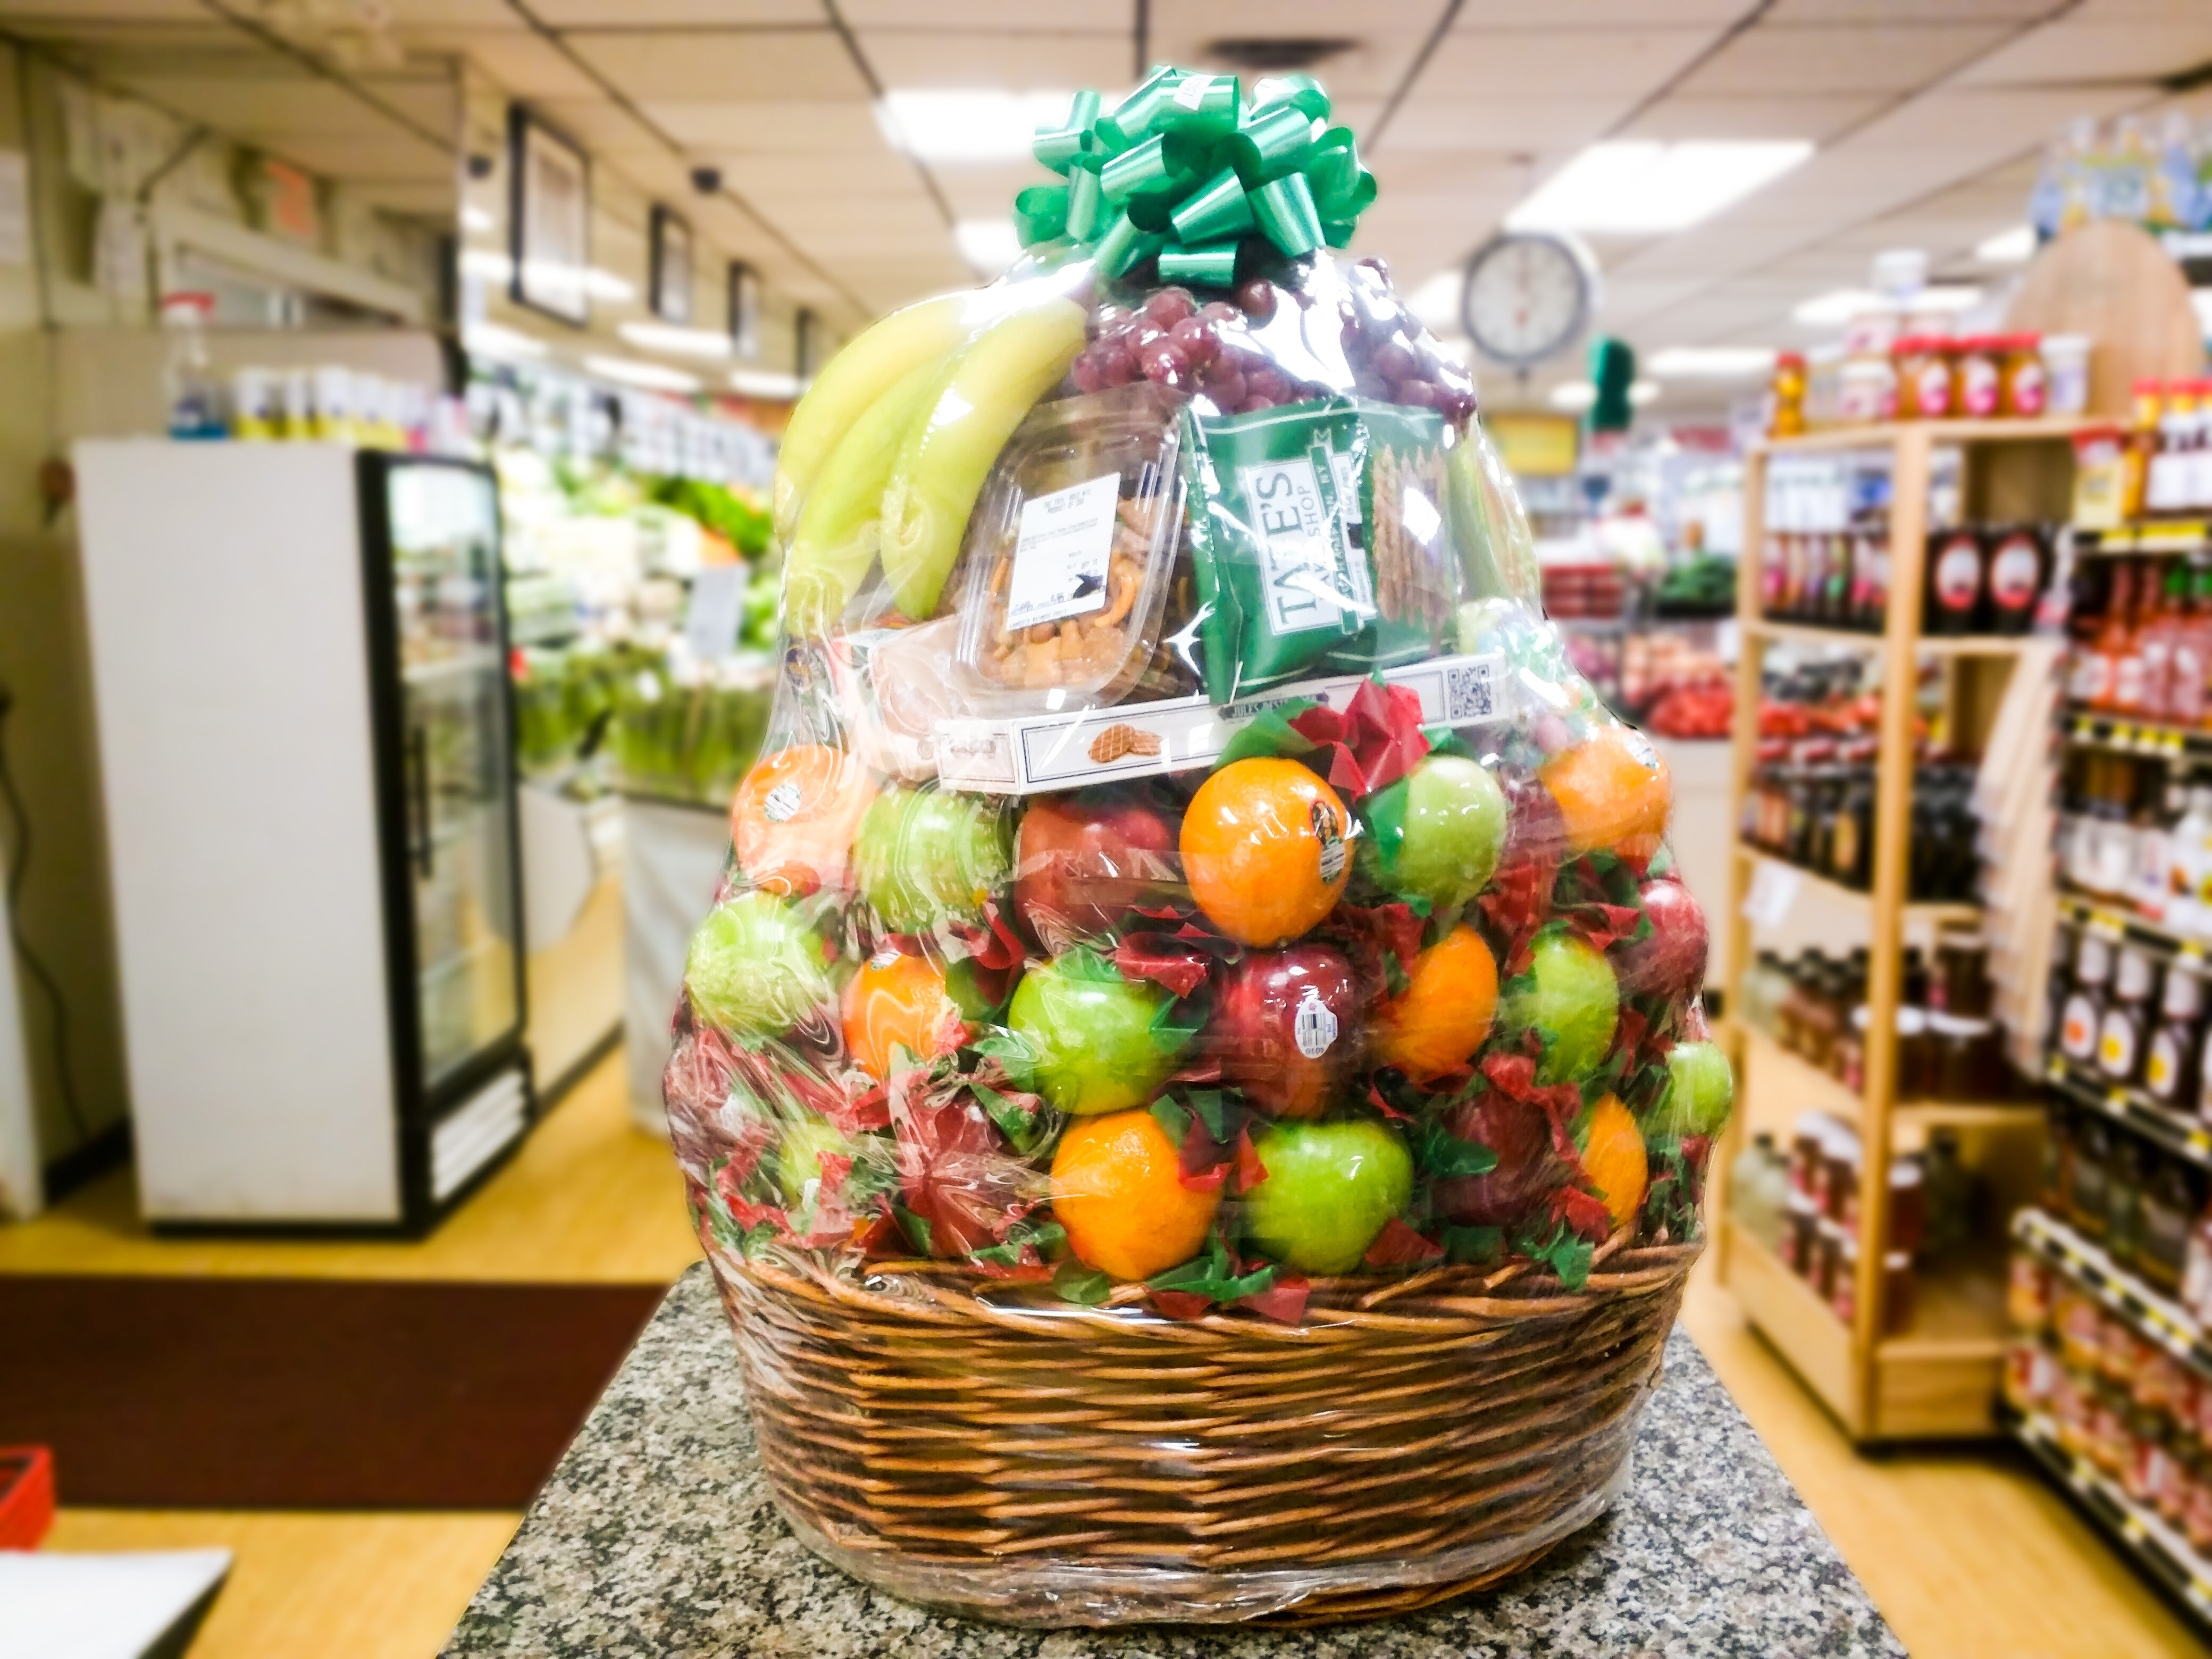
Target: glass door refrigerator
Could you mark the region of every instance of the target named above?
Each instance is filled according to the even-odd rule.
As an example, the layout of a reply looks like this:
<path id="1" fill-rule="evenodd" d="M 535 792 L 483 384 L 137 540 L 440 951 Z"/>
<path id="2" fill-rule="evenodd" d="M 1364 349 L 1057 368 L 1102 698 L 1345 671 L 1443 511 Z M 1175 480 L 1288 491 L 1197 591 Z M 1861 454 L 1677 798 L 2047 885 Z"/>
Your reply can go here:
<path id="1" fill-rule="evenodd" d="M 276 1224 L 422 1231 L 463 1197 L 526 1132 L 533 1102 L 526 1048 L 518 822 L 495 483 L 473 464 L 307 444 L 87 442 L 76 452 L 87 605 L 141 1204 L 155 1224 Z"/>

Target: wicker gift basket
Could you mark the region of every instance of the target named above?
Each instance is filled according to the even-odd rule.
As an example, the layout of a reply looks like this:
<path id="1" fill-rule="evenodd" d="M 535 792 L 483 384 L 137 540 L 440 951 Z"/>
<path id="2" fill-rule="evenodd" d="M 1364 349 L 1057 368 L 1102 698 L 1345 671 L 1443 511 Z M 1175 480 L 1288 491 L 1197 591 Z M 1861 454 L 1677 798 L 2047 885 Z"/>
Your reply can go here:
<path id="1" fill-rule="evenodd" d="M 665 1096 L 697 1225 L 732 1322 L 772 1492 L 800 1539 L 856 1576 L 911 1598 L 1023 1624 L 1350 1620 L 1423 1607 L 1524 1567 L 1612 1501 L 1699 1239 L 1702 1176 L 1732 1091 L 1698 1007 L 1705 927 L 1670 866 L 1664 762 L 1601 706 L 1541 617 L 1527 520 L 1477 421 L 1472 382 L 1397 299 L 1381 262 L 1339 256 L 1375 188 L 1318 83 L 1160 70 L 1110 112 L 1087 93 L 1036 150 L 1059 179 L 1016 198 L 1025 255 L 1004 283 L 895 313 L 848 344 L 796 409 L 782 447 L 775 507 L 785 568 L 783 675 L 763 756 L 734 792 L 728 874 L 690 948 Z"/>

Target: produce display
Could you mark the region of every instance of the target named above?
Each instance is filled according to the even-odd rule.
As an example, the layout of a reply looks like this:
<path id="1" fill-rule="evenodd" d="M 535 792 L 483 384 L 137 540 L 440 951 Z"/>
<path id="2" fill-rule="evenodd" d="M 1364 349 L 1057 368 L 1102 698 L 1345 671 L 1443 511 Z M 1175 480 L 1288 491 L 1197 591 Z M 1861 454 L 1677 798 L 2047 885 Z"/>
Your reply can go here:
<path id="1" fill-rule="evenodd" d="M 1375 187 L 1316 82 L 1158 70 L 1114 111 L 1087 93 L 1036 150 L 1060 179 L 1017 198 L 1026 255 L 1002 283 L 896 313 L 847 345 L 793 415 L 772 505 L 785 571 L 781 681 L 761 758 L 733 793 L 727 878 L 691 945 L 665 1094 L 699 1233 L 731 1307 L 772 1486 L 803 1542 L 900 1594 L 1030 1623 L 1246 1618 L 1387 1585 L 1473 1585 L 1527 1561 L 1610 1502 L 1697 1238 L 1702 1178 L 1731 1092 L 1700 1011 L 1706 931 L 1665 849 L 1670 782 L 1652 746 L 1605 711 L 1537 609 L 1534 547 L 1510 481 L 1475 421 L 1473 383 L 1398 300 L 1382 262 L 1340 253 Z"/>

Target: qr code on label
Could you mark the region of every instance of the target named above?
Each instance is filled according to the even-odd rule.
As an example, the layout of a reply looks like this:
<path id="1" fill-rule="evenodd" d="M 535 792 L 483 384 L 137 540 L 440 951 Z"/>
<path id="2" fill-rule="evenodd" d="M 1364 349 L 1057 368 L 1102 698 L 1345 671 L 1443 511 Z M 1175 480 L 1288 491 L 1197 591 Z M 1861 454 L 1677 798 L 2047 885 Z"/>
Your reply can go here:
<path id="1" fill-rule="evenodd" d="M 1447 720 L 1453 724 L 1493 718 L 1498 714 L 1496 674 L 1498 665 L 1496 658 L 1487 658 L 1448 667 L 1445 677 Z"/>

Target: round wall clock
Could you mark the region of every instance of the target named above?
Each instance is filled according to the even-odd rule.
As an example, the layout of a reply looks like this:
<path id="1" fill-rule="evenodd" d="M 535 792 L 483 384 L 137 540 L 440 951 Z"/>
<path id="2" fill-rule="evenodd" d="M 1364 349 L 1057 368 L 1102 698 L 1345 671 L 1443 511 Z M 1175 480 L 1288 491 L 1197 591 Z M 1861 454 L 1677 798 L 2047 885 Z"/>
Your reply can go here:
<path id="1" fill-rule="evenodd" d="M 1588 323 L 1595 299 L 1592 270 L 1582 253 L 1564 238 L 1543 232 L 1504 232 L 1477 250 L 1468 267 L 1462 301 L 1462 321 L 1478 351 L 1492 361 L 1516 368 L 1528 368 L 1569 347 Z"/>

